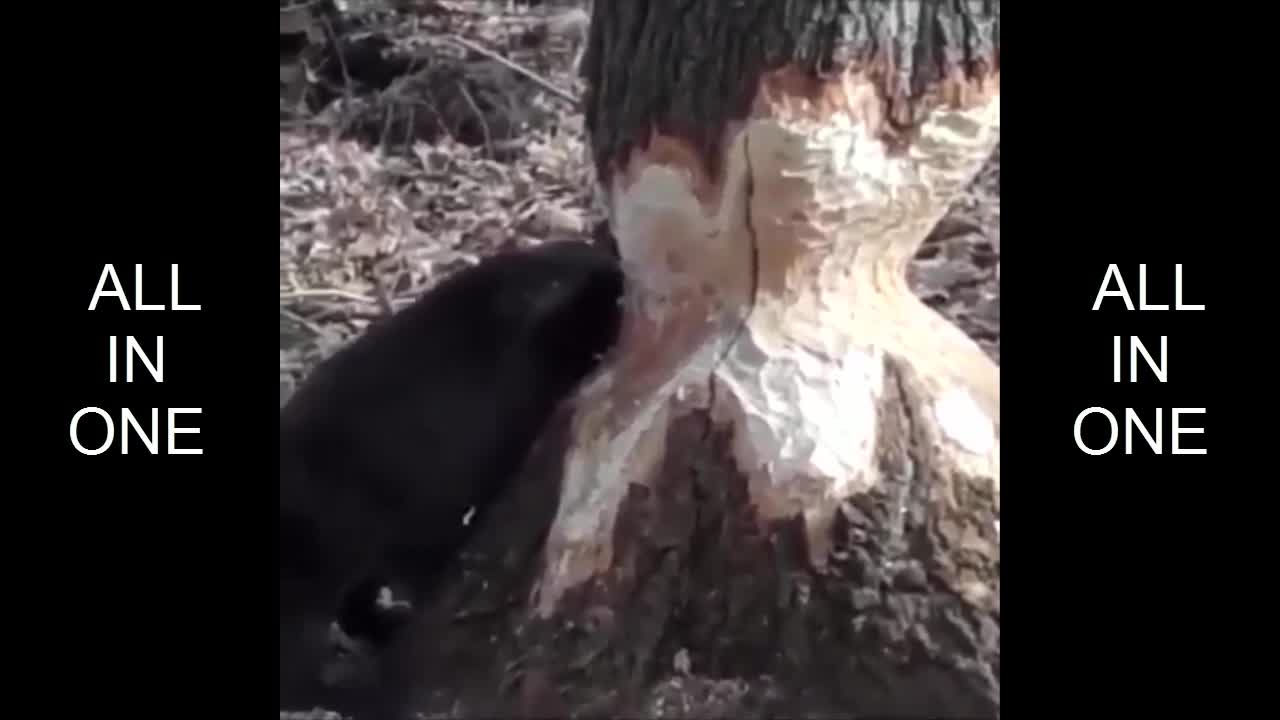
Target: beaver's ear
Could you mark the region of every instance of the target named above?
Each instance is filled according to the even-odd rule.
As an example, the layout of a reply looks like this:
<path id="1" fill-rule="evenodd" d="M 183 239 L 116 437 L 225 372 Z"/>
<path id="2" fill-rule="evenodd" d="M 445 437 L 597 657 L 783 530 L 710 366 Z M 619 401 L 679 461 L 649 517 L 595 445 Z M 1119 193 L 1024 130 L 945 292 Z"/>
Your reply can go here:
<path id="1" fill-rule="evenodd" d="M 550 372 L 577 381 L 597 365 L 601 357 L 616 343 L 621 329 L 625 280 L 622 268 L 615 258 L 605 252 L 584 245 L 593 255 L 594 263 L 577 266 L 574 272 L 556 280 L 538 297 L 525 329 L 527 346 L 533 362 Z"/>

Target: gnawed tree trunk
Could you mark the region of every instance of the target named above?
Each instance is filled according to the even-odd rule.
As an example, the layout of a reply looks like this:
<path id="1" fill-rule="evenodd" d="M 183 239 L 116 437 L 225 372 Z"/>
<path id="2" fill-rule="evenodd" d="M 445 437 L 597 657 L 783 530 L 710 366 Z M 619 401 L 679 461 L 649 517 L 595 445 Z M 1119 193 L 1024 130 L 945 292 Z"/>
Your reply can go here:
<path id="1" fill-rule="evenodd" d="M 919 301 L 905 283 L 906 263 L 999 140 L 998 2 L 702 2 L 597 3 L 584 71 L 588 78 L 587 122 L 614 233 L 633 282 L 629 322 L 614 367 L 586 391 L 566 464 L 559 510 L 548 540 L 537 602 L 540 614 L 573 616 L 589 606 L 612 619 L 611 653 L 638 679 L 660 674 L 681 649 L 693 671 L 715 676 L 769 673 L 809 684 L 838 706 L 872 715 L 995 715 L 999 696 L 999 371 L 974 342 Z"/>
<path id="2" fill-rule="evenodd" d="M 575 414 L 547 437 L 528 473 L 552 473 L 561 492 L 528 606 L 517 608 L 510 649 L 527 712 L 650 715 L 830 712 L 879 717 L 996 717 L 999 703 L 999 370 L 972 340 L 919 301 L 906 285 L 906 265 L 924 238 L 987 158 L 999 136 L 999 4 L 995 1 L 617 0 L 595 3 L 584 72 L 589 82 L 586 111 L 596 167 L 631 283 L 625 335 L 608 369 L 580 393 Z M 714 695 L 717 678 L 743 678 L 757 684 L 728 706 L 659 708 L 673 683 L 703 681 Z"/>

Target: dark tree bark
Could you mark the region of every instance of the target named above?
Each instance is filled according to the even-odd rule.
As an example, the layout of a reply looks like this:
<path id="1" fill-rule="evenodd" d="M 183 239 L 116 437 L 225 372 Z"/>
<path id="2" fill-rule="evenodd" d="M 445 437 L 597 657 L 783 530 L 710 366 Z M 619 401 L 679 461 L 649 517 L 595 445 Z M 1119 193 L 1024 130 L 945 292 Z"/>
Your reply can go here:
<path id="1" fill-rule="evenodd" d="M 479 619 L 447 622 L 442 609 L 412 671 L 465 698 L 477 714 L 514 706 L 528 714 L 662 716 L 831 713 L 849 717 L 996 717 L 999 713 L 999 370 L 971 339 L 919 301 L 906 286 L 905 266 L 954 198 L 979 169 L 999 138 L 999 5 L 998 1 L 860 0 L 615 0 L 595 3 L 583 72 L 590 86 L 585 105 L 595 164 L 617 246 L 629 272 L 627 328 L 608 369 L 582 390 L 537 449 L 516 493 L 481 532 L 464 576 L 438 608 L 491 607 Z"/>

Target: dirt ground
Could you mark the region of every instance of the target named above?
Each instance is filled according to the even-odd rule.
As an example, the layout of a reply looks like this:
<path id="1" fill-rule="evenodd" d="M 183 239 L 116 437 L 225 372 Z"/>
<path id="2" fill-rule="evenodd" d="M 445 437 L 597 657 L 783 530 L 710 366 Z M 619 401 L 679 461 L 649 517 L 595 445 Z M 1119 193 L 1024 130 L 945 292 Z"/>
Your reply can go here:
<path id="1" fill-rule="evenodd" d="M 583 88 L 573 69 L 587 26 L 587 1 L 431 0 L 358 0 L 318 3 L 305 16 L 281 0 L 280 230 L 280 353 L 281 403 L 313 364 L 381 314 L 404 306 L 447 274 L 496 251 L 558 239 L 588 239 L 602 215 L 592 202 L 592 174 L 576 98 Z M 916 293 L 967 332 L 999 363 L 1000 165 L 998 151 L 924 245 L 909 270 Z M 668 687 L 659 700 L 671 709 L 685 705 L 698 680 L 690 677 L 686 688 Z"/>

